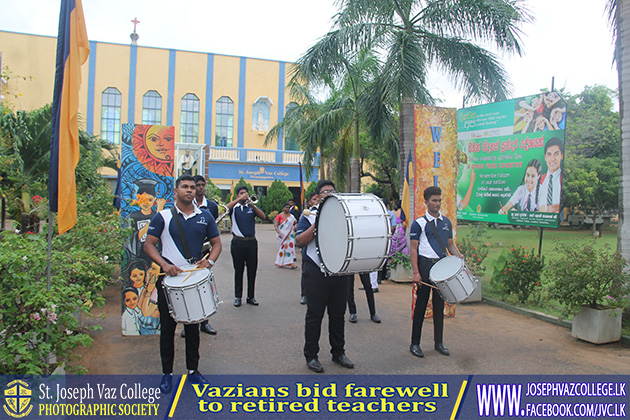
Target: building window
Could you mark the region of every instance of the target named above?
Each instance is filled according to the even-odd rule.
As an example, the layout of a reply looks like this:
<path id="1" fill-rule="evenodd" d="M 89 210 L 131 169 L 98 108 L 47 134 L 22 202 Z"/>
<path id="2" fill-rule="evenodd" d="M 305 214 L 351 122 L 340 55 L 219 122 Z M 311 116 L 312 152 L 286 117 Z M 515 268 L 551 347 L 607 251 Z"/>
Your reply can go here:
<path id="1" fill-rule="evenodd" d="M 102 95 L 101 112 L 101 125 L 100 138 L 114 144 L 120 144 L 121 101 L 121 94 L 119 90 L 113 87 L 109 87 L 103 91 Z"/>
<path id="2" fill-rule="evenodd" d="M 199 117 L 199 100 L 197 96 L 189 93 L 182 98 L 181 111 L 180 136 L 180 142 L 185 143 L 198 143 Z"/>
<path id="3" fill-rule="evenodd" d="M 299 148 L 296 137 L 290 135 L 285 129 L 284 134 L 285 134 L 284 145 L 284 150 L 298 151 Z M 297 103 L 291 102 L 285 107 L 285 118 L 290 115 L 290 113 L 294 111 L 297 107 Z"/>
<path id="4" fill-rule="evenodd" d="M 142 124 L 147 125 L 161 125 L 161 120 L 162 98 L 158 92 L 154 90 L 149 90 L 144 94 L 143 99 L 143 105 Z"/>
<path id="5" fill-rule="evenodd" d="M 224 147 L 232 147 L 233 141 L 234 110 L 234 103 L 229 97 L 223 96 L 217 100 L 215 146 Z"/>
<path id="6" fill-rule="evenodd" d="M 267 97 L 259 97 L 253 105 L 253 109 L 252 130 L 269 130 L 269 122 L 270 108 L 272 104 L 271 100 Z"/>

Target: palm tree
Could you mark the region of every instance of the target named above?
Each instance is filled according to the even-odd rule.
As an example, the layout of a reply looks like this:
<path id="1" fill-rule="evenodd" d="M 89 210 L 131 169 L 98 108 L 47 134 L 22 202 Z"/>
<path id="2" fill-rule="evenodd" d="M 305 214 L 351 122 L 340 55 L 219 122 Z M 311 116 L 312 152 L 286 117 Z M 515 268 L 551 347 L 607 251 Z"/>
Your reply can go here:
<path id="1" fill-rule="evenodd" d="M 621 135 L 621 147 L 619 208 L 620 216 L 617 248 L 626 259 L 630 259 L 630 224 L 625 224 L 626 219 L 630 221 L 630 203 L 625 203 L 630 191 L 630 129 L 628 129 L 630 122 L 630 99 L 630 71 L 625 71 L 626 67 L 630 61 L 630 33 L 629 29 L 630 21 L 630 6 L 627 1 L 619 0 L 608 0 L 606 8 L 607 10 L 615 44 L 615 60 L 618 72 L 619 90 L 620 127 Z"/>
<path id="2" fill-rule="evenodd" d="M 333 29 L 317 43 L 332 55 L 345 56 L 353 51 L 369 48 L 382 54 L 382 70 L 372 86 L 367 115 L 371 135 L 378 135 L 388 130 L 389 120 L 380 119 L 392 109 L 399 112 L 400 157 L 402 162 L 413 144 L 413 103 L 433 104 L 434 100 L 427 88 L 427 73 L 432 66 L 436 66 L 450 77 L 455 86 L 473 101 L 506 99 L 511 91 L 506 74 L 496 55 L 476 43 L 483 43 L 501 52 L 521 54 L 520 31 L 517 26 L 532 19 L 519 0 L 340 0 L 340 10 L 333 25 Z"/>
<path id="3" fill-rule="evenodd" d="M 362 129 L 362 123 L 368 118 L 365 114 L 368 103 L 367 97 L 371 84 L 377 77 L 381 70 L 380 65 L 373 51 L 367 48 L 353 51 L 342 52 L 329 48 L 329 39 L 324 38 L 306 52 L 298 61 L 293 71 L 292 82 L 307 81 L 310 86 L 327 86 L 332 93 L 330 99 L 326 102 L 327 106 L 326 112 L 327 122 L 338 133 L 338 137 L 334 144 L 337 151 L 335 162 L 337 179 L 345 179 L 344 169 L 347 165 L 347 153 L 351 148 L 352 154 L 350 169 L 350 192 L 360 192 L 360 144 L 359 140 Z M 380 136 L 380 139 L 392 148 L 396 147 L 395 136 Z"/>

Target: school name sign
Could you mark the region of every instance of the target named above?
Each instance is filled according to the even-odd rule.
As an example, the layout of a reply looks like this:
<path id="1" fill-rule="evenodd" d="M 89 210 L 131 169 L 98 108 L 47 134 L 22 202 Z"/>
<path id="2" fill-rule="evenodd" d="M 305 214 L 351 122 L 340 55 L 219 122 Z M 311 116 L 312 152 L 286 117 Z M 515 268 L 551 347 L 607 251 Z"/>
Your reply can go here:
<path id="1" fill-rule="evenodd" d="M 556 91 L 495 103 L 462 109 L 457 112 L 458 128 L 458 144 L 457 215 L 459 219 L 477 221 L 551 227 L 558 227 L 561 206 L 562 174 L 564 163 L 564 135 L 566 124 L 566 103 Z"/>

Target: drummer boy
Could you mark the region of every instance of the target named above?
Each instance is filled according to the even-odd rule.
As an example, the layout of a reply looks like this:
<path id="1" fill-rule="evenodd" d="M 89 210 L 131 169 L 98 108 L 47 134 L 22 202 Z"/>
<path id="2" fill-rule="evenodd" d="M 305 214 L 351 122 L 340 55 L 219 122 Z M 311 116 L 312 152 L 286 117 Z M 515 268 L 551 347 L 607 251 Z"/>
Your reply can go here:
<path id="1" fill-rule="evenodd" d="M 214 218 L 208 210 L 198 208 L 193 202 L 195 191 L 195 181 L 191 175 L 182 175 L 176 180 L 174 208 L 160 211 L 152 218 L 144 248 L 145 253 L 169 276 L 174 276 L 183 271 L 180 267 L 189 264 L 196 264 L 200 267 L 211 268 L 219 257 L 222 249 L 219 233 Z M 158 303 L 161 325 L 160 347 L 163 375 L 160 388 L 163 393 L 172 392 L 174 349 L 174 334 L 177 323 L 169 313 L 163 282 L 164 275 L 160 275 L 157 283 L 158 293 Z M 208 383 L 198 370 L 199 358 L 199 324 L 186 324 L 185 328 L 186 354 L 186 365 L 191 383 Z M 205 260 L 202 256 L 203 245 L 206 240 L 210 240 L 211 248 L 209 256 Z M 161 255 L 156 246 L 159 240 L 161 244 Z"/>
<path id="2" fill-rule="evenodd" d="M 434 285 L 429 278 L 429 273 L 434 264 L 442 258 L 447 257 L 447 250 L 452 255 L 463 258 L 453 240 L 453 229 L 451 221 L 440 212 L 442 197 L 442 193 L 439 187 L 432 186 L 424 190 L 424 201 L 427 208 L 426 214 L 413 222 L 410 231 L 410 237 L 411 261 L 413 273 L 413 282 L 417 285 L 416 294 L 416 303 L 413 315 L 412 333 L 410 350 L 413 355 L 419 357 L 424 357 L 420 345 L 422 326 L 431 288 L 429 285 Z M 433 306 L 434 340 L 435 351 L 447 356 L 451 354 L 443 342 L 444 308 L 444 301 L 439 293 L 434 291 L 432 300 Z M 417 258 L 412 257 L 417 254 Z"/>

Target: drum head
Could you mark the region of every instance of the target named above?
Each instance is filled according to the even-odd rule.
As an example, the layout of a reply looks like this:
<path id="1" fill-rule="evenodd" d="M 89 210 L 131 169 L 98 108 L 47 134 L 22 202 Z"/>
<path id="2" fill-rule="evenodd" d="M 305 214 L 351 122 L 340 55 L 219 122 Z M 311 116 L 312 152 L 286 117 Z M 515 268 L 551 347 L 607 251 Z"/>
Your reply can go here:
<path id="1" fill-rule="evenodd" d="M 316 223 L 317 234 L 316 237 L 317 250 L 324 265 L 329 272 L 334 273 L 340 272 L 344 264 L 347 251 L 349 234 L 345 211 L 339 199 L 335 195 L 330 195 L 319 205 L 318 215 Z"/>
<path id="2" fill-rule="evenodd" d="M 463 266 L 464 262 L 460 258 L 453 256 L 448 256 L 440 260 L 431 268 L 429 276 L 431 280 L 435 282 L 444 281 L 449 279 L 459 272 Z"/>
<path id="3" fill-rule="evenodd" d="M 210 270 L 206 268 L 204 269 L 200 269 L 196 271 L 190 272 L 184 272 L 180 273 L 176 276 L 165 276 L 163 282 L 165 286 L 172 287 L 183 288 L 189 286 L 194 285 L 202 281 L 210 276 Z M 186 266 L 179 267 L 183 270 L 191 270 L 197 268 L 195 265 L 186 265 Z"/>

